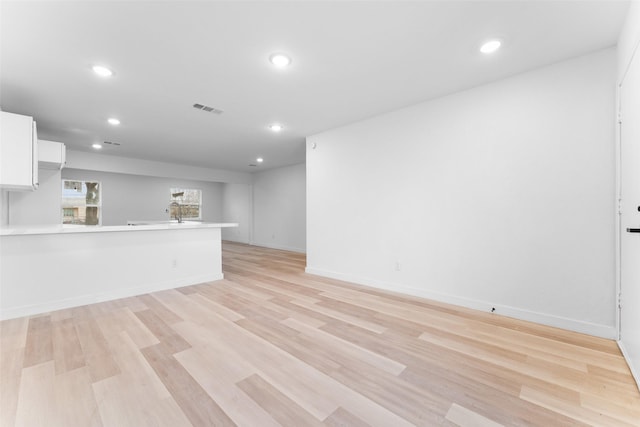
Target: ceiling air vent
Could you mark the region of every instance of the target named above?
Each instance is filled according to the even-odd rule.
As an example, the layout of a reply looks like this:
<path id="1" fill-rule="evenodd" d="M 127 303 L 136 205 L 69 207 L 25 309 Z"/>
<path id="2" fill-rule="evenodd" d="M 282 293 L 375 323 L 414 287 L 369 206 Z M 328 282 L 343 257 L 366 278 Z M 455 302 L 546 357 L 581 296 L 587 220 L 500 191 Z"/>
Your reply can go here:
<path id="1" fill-rule="evenodd" d="M 223 110 L 217 109 L 213 107 L 208 106 L 201 104 L 195 103 L 197 104 L 193 104 L 193 108 L 207 112 L 212 113 L 219 114 L 223 113 Z"/>
<path id="2" fill-rule="evenodd" d="M 116 146 L 120 146 L 121 145 L 120 143 L 108 141 L 104 141 L 104 145 L 105 144 Z"/>

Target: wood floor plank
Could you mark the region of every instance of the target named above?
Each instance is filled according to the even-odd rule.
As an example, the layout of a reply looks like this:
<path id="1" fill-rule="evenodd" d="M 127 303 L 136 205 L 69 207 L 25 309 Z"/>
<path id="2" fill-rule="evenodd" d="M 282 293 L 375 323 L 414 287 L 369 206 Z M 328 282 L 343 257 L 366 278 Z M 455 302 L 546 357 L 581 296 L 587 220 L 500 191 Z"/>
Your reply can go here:
<path id="1" fill-rule="evenodd" d="M 276 420 L 285 426 L 300 426 L 321 427 L 322 423 L 258 375 L 255 374 L 237 383 L 237 386 L 255 401 Z"/>
<path id="2" fill-rule="evenodd" d="M 364 320 L 352 315 L 343 313 L 337 310 L 315 304 L 311 304 L 307 302 L 299 300 L 293 300 L 292 303 L 325 315 L 329 317 L 343 321 L 377 333 L 381 333 L 387 330 L 387 328 L 376 323 L 366 320 Z"/>
<path id="3" fill-rule="evenodd" d="M 219 405 L 232 420 L 239 426 L 279 427 L 280 425 L 270 414 L 255 401 L 245 394 L 237 387 L 236 383 L 253 374 L 255 370 L 247 365 L 242 366 L 238 364 L 230 363 L 227 354 L 209 349 L 192 348 L 175 355 L 175 357 L 190 374 Z"/>
<path id="4" fill-rule="evenodd" d="M 101 417 L 105 425 L 130 426 L 147 425 L 170 426 L 174 425 L 178 426 L 191 424 L 174 398 L 155 371 L 141 352 L 138 346 L 128 334 L 116 325 L 111 329 L 105 325 L 105 336 L 110 348 L 118 349 L 113 356 L 119 367 L 119 373 L 92 384 Z"/>
<path id="5" fill-rule="evenodd" d="M 33 427 L 98 427 L 103 425 L 91 387 L 90 377 L 86 367 L 81 368 L 56 375 L 54 360 L 27 368 L 23 370 L 15 425 Z"/>
<path id="6" fill-rule="evenodd" d="M 230 321 L 234 322 L 240 320 L 244 318 L 244 316 L 234 311 L 229 309 L 223 305 L 218 303 L 214 300 L 201 293 L 188 295 L 190 299 L 198 304 L 202 305 L 209 310 L 216 313 L 221 316 Z"/>
<path id="7" fill-rule="evenodd" d="M 479 415 L 505 425 L 562 425 L 563 427 L 578 426 L 583 427 L 585 424 L 521 399 L 519 395 L 514 396 L 477 381 L 472 377 L 443 372 L 434 373 L 430 370 L 424 370 L 419 367 L 413 366 L 403 372 L 401 376 L 405 380 L 417 386 L 429 389 L 453 402 L 465 407 L 474 408 L 474 412 Z"/>
<path id="8" fill-rule="evenodd" d="M 341 339 L 316 328 L 303 323 L 295 319 L 288 318 L 282 321 L 283 324 L 300 332 L 316 343 L 327 348 L 339 347 L 341 354 L 347 355 L 355 361 L 363 363 L 367 363 L 373 367 L 387 372 L 393 375 L 398 375 L 407 367 L 402 364 Z"/>
<path id="9" fill-rule="evenodd" d="M 55 366 L 53 360 L 25 367 L 22 371 L 15 421 L 15 426 L 46 426 L 55 421 L 57 417 L 56 411 L 55 370 Z"/>
<path id="10" fill-rule="evenodd" d="M 27 317 L 22 317 L 24 318 L 10 319 L 0 322 L 0 342 L 2 345 L 2 351 L 11 351 L 25 347 L 30 319 Z"/>
<path id="11" fill-rule="evenodd" d="M 240 343 L 235 338 L 224 341 L 220 341 L 220 335 L 209 326 L 204 326 L 187 321 L 179 323 L 172 326 L 181 336 L 191 344 L 192 349 L 186 350 L 175 355 L 176 359 L 181 361 L 188 356 L 190 361 L 201 356 L 208 361 L 203 367 L 212 370 L 222 370 L 224 374 L 223 378 L 234 384 L 244 378 L 256 372 L 257 368 L 247 359 L 241 356 L 241 351 L 238 347 Z M 194 351 L 198 355 L 193 355 Z"/>
<path id="12" fill-rule="evenodd" d="M 0 426 L 11 426 L 15 424 L 15 420 L 23 366 L 24 352 L 24 347 L 11 350 L 2 348 L 0 352 Z"/>
<path id="13" fill-rule="evenodd" d="M 24 362 L 24 368 L 53 360 L 53 353 L 52 330 L 51 316 L 46 316 L 34 317 L 29 320 L 28 328 L 25 347 Z"/>
<path id="14" fill-rule="evenodd" d="M 248 288 L 258 289 L 274 297 L 286 297 L 290 299 L 295 299 L 312 303 L 319 301 L 316 297 L 319 292 L 311 291 L 307 288 L 299 286 L 290 286 L 286 287 L 276 284 L 271 283 L 263 279 L 262 276 L 256 275 L 244 276 L 240 274 L 232 274 L 228 276 L 236 282 L 233 283 L 239 283 Z"/>
<path id="15" fill-rule="evenodd" d="M 235 424 L 220 407 L 193 378 L 186 370 L 173 356 L 168 348 L 162 344 L 158 344 L 142 349 L 141 351 L 167 389 L 180 407 L 182 411 L 194 426 L 235 426 Z"/>
<path id="16" fill-rule="evenodd" d="M 640 409 L 637 404 L 631 405 L 625 405 L 620 402 L 612 401 L 611 399 L 607 399 L 589 394 L 583 393 L 580 397 L 580 406 L 596 413 L 600 413 L 612 418 L 631 424 L 640 424 Z"/>
<path id="17" fill-rule="evenodd" d="M 57 322 L 62 321 L 68 319 L 73 319 L 74 317 L 74 310 L 73 308 L 70 308 L 66 309 L 58 310 L 51 312 L 51 318 L 52 322 Z"/>
<path id="18" fill-rule="evenodd" d="M 319 419 L 323 419 L 335 410 L 338 406 L 332 398 L 325 393 L 333 385 L 332 381 L 320 372 L 310 369 L 308 365 L 282 350 L 272 343 L 267 342 L 235 324 L 230 324 L 225 319 L 213 319 L 205 326 L 185 327 L 180 329 L 181 334 L 193 345 L 200 348 L 210 346 L 228 353 L 234 360 L 244 361 L 252 365 L 259 374 L 277 387 L 286 391 L 288 397 Z M 332 367 L 338 367 L 334 362 L 326 361 Z M 253 322 L 244 319 L 238 322 Z"/>
<path id="19" fill-rule="evenodd" d="M 243 317 L 250 317 L 259 313 L 275 318 L 279 318 L 283 319 L 287 317 L 276 308 L 274 309 L 270 302 L 258 296 L 254 295 L 250 292 L 239 292 L 236 290 L 232 291 L 221 289 L 216 286 L 212 286 L 207 290 L 203 291 L 204 294 L 214 298 L 227 309 L 239 314 Z"/>
<path id="20" fill-rule="evenodd" d="M 128 308 L 130 310 L 135 313 L 136 312 L 149 309 L 145 302 L 137 296 L 131 296 L 133 297 L 128 297 L 122 299 L 124 307 Z"/>
<path id="21" fill-rule="evenodd" d="M 138 297 L 141 301 L 167 324 L 172 324 L 184 320 L 181 318 L 167 307 L 155 298 L 154 298 L 153 294 L 139 295 Z"/>
<path id="22" fill-rule="evenodd" d="M 116 375 L 93 384 L 93 389 L 98 403 L 99 413 L 104 426 L 132 427 L 147 426 L 169 427 L 180 426 L 193 426 L 172 397 L 161 399 L 139 393 L 138 387 L 131 387 L 130 379 L 125 375 Z"/>
<path id="23" fill-rule="evenodd" d="M 116 375 L 120 373 L 120 369 L 114 359 L 114 356 L 96 320 L 91 318 L 79 321 L 74 318 L 76 330 L 82 349 L 85 361 L 89 371 L 92 382 L 95 382 Z"/>
<path id="24" fill-rule="evenodd" d="M 107 332 L 116 335 L 125 330 L 127 333 L 136 344 L 139 349 L 160 343 L 159 340 L 147 327 L 129 308 L 118 308 L 106 313 L 98 318 L 98 322 L 102 331 L 106 337 Z"/>
<path id="25" fill-rule="evenodd" d="M 48 421 L 48 426 L 83 427 L 98 427 L 103 426 L 95 396 L 91 389 L 91 380 L 88 368 L 83 366 L 73 370 L 69 370 L 55 376 L 54 383 L 56 406 L 56 418 Z"/>
<path id="26" fill-rule="evenodd" d="M 165 386 L 162 380 L 156 375 L 154 370 L 137 345 L 130 336 L 127 331 L 120 331 L 118 327 L 114 329 L 105 331 L 105 336 L 111 348 L 116 348 L 119 350 L 112 355 L 120 370 L 118 377 L 129 382 L 131 390 L 136 390 L 138 394 L 143 394 L 158 401 L 172 396 Z"/>
<path id="27" fill-rule="evenodd" d="M 323 424 L 328 427 L 369 427 L 370 425 L 365 422 L 341 407 L 340 407 L 324 420 Z"/>
<path id="28" fill-rule="evenodd" d="M 493 363 L 508 369 L 523 372 L 532 377 L 536 377 L 555 382 L 562 386 L 576 390 L 581 390 L 587 375 L 581 371 L 568 369 L 564 367 L 554 366 L 541 367 L 536 364 L 532 363 L 530 358 L 525 355 L 514 352 L 494 352 L 481 347 L 475 347 L 471 344 L 458 339 L 429 334 L 425 332 L 419 337 L 421 339 L 440 346 L 462 353 L 474 352 L 474 357 L 486 361 Z M 562 368 L 562 375 L 559 374 Z"/>
<path id="29" fill-rule="evenodd" d="M 11 426 L 15 424 L 15 420 L 18 402 L 18 395 L 20 387 L 29 322 L 29 318 L 23 318 L 11 319 L 0 322 L 0 426 Z"/>
<path id="30" fill-rule="evenodd" d="M 66 372 L 82 367 L 86 364 L 80 341 L 78 337 L 74 322 L 72 318 L 67 318 L 60 321 L 52 322 L 52 343 L 56 374 L 60 374 Z"/>
<path id="31" fill-rule="evenodd" d="M 493 421 L 473 411 L 453 403 L 446 416 L 446 419 L 453 422 L 461 427 L 504 427 L 503 425 Z"/>
<path id="32" fill-rule="evenodd" d="M 406 420 L 415 425 L 442 425 L 448 404 L 444 398 L 426 389 L 419 389 L 403 379 L 390 376 L 371 377 L 351 369 L 342 368 L 332 374 L 332 377 Z"/>
<path id="33" fill-rule="evenodd" d="M 521 398 L 558 413 L 585 423 L 589 425 L 614 427 L 618 426 L 625 427 L 637 426 L 637 419 L 631 424 L 609 416 L 602 413 L 568 403 L 554 398 L 546 392 L 542 390 L 538 390 L 529 386 L 522 386 Z"/>
<path id="34" fill-rule="evenodd" d="M 146 327 L 155 337 L 160 342 L 167 347 L 172 354 L 185 350 L 191 347 L 189 343 L 177 333 L 168 325 L 152 310 L 148 309 L 134 313 Z"/>

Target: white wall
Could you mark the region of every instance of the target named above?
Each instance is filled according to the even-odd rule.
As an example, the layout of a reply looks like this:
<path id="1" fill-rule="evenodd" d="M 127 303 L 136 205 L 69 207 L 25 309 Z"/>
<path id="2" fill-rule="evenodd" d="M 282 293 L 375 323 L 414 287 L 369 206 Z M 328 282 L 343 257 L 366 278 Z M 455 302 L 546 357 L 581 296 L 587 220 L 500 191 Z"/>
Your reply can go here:
<path id="1" fill-rule="evenodd" d="M 130 158 L 109 155 L 98 153 L 67 150 L 67 159 L 66 166 L 69 168 L 138 175 L 176 178 L 181 179 L 202 181 L 221 182 L 251 183 L 251 174 L 247 173 L 216 169 L 204 168 L 185 165 Z"/>
<path id="2" fill-rule="evenodd" d="M 222 189 L 222 221 L 226 223 L 239 223 L 238 227 L 231 227 L 222 229 L 222 239 L 248 244 L 251 242 L 252 216 L 252 186 L 247 184 L 224 183 Z"/>
<path id="3" fill-rule="evenodd" d="M 62 178 L 67 179 L 87 180 L 98 181 L 102 183 L 102 225 L 125 225 L 130 220 L 169 220 L 169 215 L 166 211 L 170 201 L 170 188 L 174 187 L 202 189 L 202 220 L 206 222 L 222 222 L 222 184 L 213 182 L 185 180 L 184 179 L 156 177 L 65 168 L 62 172 Z"/>
<path id="4" fill-rule="evenodd" d="M 617 47 L 618 49 L 618 81 L 620 81 L 628 67 L 634 52 L 640 42 L 640 1 L 630 1 L 629 10 L 625 22 L 620 34 Z"/>
<path id="5" fill-rule="evenodd" d="M 5 190 L 0 190 L 0 227 L 4 227 L 8 226 L 9 222 L 9 191 Z"/>
<path id="6" fill-rule="evenodd" d="M 307 138 L 307 271 L 485 310 L 496 308 L 498 313 L 611 338 L 615 337 L 614 160 L 615 49 L 609 49 L 326 132 Z"/>
<path id="7" fill-rule="evenodd" d="M 39 168 L 39 188 L 35 191 L 11 191 L 8 195 L 8 201 L 10 208 L 8 214 L 8 225 L 12 226 L 38 224 L 61 224 L 61 170 L 43 169 Z"/>
<path id="8" fill-rule="evenodd" d="M 289 250 L 304 253 L 306 249 L 306 184 L 306 177 L 305 164 L 296 165 L 273 169 L 253 174 L 253 244 L 260 246 Z"/>
<path id="9" fill-rule="evenodd" d="M 619 345 L 640 388 L 640 300 L 638 296 L 640 292 L 640 283 L 622 283 L 622 301 L 624 316 L 620 326 L 620 338 Z M 640 2 L 635 1 L 630 3 L 629 11 L 618 42 L 618 84 L 620 85 L 627 72 L 632 59 L 637 63 L 640 59 Z M 628 89 L 628 85 L 622 85 L 622 96 L 626 99 L 638 99 L 640 93 L 635 93 Z M 625 114 L 623 120 L 637 120 L 637 117 L 629 117 Z M 639 268 L 635 265 L 626 265 L 622 268 Z M 625 247 L 631 250 L 631 244 Z M 623 229 L 621 233 L 627 233 Z"/>

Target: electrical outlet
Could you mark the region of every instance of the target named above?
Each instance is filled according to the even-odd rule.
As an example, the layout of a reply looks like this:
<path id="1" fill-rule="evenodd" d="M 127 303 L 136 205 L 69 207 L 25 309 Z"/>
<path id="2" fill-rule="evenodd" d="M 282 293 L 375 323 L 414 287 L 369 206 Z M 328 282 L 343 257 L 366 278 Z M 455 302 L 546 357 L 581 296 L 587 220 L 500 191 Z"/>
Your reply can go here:
<path id="1" fill-rule="evenodd" d="M 396 261 L 395 264 L 395 271 L 399 271 L 401 270 L 401 266 L 399 261 Z"/>
<path id="2" fill-rule="evenodd" d="M 177 268 L 177 259 L 174 258 L 172 261 L 172 266 L 173 268 Z"/>

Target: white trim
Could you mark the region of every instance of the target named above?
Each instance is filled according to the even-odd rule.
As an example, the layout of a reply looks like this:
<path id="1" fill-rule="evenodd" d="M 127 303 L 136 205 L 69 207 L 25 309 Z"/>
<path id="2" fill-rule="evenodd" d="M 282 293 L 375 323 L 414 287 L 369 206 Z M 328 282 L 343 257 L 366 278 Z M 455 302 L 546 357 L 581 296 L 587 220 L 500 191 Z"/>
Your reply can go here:
<path id="1" fill-rule="evenodd" d="M 255 243 L 253 241 L 255 233 L 254 234 L 255 228 L 255 216 L 254 195 L 255 191 L 254 190 L 254 186 L 253 181 L 250 185 L 249 198 L 249 210 L 250 214 L 249 229 L 249 244 L 252 245 Z"/>
<path id="2" fill-rule="evenodd" d="M 114 292 L 108 292 L 58 300 L 39 304 L 8 308 L 0 311 L 0 320 L 3 320 L 46 313 L 53 311 L 97 303 L 135 296 L 150 293 L 220 280 L 224 279 L 224 274 L 219 274 L 196 276 L 190 277 L 132 288 L 125 289 Z"/>
<path id="3" fill-rule="evenodd" d="M 250 243 L 250 245 L 255 246 L 268 248 L 287 251 L 299 253 L 304 254 L 306 254 L 306 250 L 304 248 L 300 248 L 292 247 L 284 245 L 266 244 L 258 242 L 252 242 L 254 243 Z"/>
<path id="4" fill-rule="evenodd" d="M 202 221 L 203 219 L 203 192 L 202 188 L 186 188 L 182 186 L 177 186 L 175 183 L 174 186 L 170 187 L 169 196 L 169 207 L 167 208 L 169 215 L 169 220 L 171 220 L 171 204 L 174 202 L 178 203 L 180 206 L 193 205 L 189 203 L 182 203 L 174 198 L 172 194 L 178 193 L 181 191 L 198 191 L 199 193 L 198 211 L 199 215 L 197 218 L 191 217 L 186 218 L 182 217 L 183 220 Z"/>
<path id="5" fill-rule="evenodd" d="M 92 179 L 89 180 L 85 179 L 61 178 L 61 185 L 60 192 L 61 196 L 60 203 L 60 212 L 61 218 L 59 224 L 64 224 L 64 211 L 65 207 L 63 206 L 64 198 L 65 182 L 80 182 L 86 187 L 86 182 L 93 183 L 97 183 L 99 187 L 99 201 L 97 205 L 85 205 L 85 213 L 87 207 L 97 207 L 99 214 L 98 222 L 97 226 L 102 226 L 103 197 L 102 190 L 102 182 Z M 85 223 L 86 221 L 86 212 L 85 214 Z M 85 224 L 77 224 L 80 225 L 87 225 Z M 75 207 L 71 207 L 72 210 Z M 95 224 L 90 226 L 96 226 Z"/>
<path id="6" fill-rule="evenodd" d="M 621 112 L 621 86 L 617 84 L 616 91 L 616 123 L 615 130 L 616 134 L 615 153 L 615 183 L 616 187 L 614 204 L 615 214 L 615 281 L 616 288 L 615 301 L 616 325 L 616 339 L 619 340 L 621 336 L 621 311 L 620 307 L 621 283 L 621 235 L 622 231 L 620 207 L 621 201 L 621 146 L 622 142 L 621 137 L 621 125 L 619 122 L 618 117 Z"/>
<path id="7" fill-rule="evenodd" d="M 640 371 L 638 371 L 639 367 L 634 366 L 631 358 L 628 353 L 624 344 L 622 341 L 618 340 L 617 343 L 620 350 L 634 378 L 639 391 L 640 391 Z"/>
<path id="8" fill-rule="evenodd" d="M 609 339 L 616 339 L 617 331 L 615 326 L 601 325 L 553 315 L 523 309 L 515 307 L 491 303 L 490 302 L 466 298 L 453 295 L 425 290 L 368 278 L 364 278 L 311 267 L 306 267 L 305 272 L 307 273 L 350 282 L 366 286 L 420 297 L 482 311 L 490 312 L 491 308 L 495 308 L 495 314 L 555 327 Z"/>

